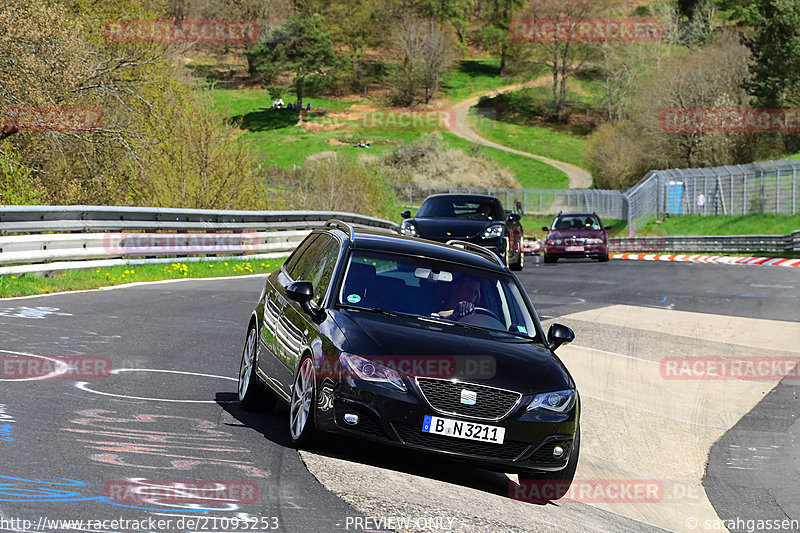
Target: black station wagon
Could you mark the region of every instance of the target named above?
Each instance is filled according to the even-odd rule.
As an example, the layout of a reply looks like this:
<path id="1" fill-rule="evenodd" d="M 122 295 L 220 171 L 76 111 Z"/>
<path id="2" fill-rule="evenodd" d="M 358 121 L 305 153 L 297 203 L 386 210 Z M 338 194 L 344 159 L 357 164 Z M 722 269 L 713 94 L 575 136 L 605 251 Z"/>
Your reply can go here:
<path id="1" fill-rule="evenodd" d="M 466 242 L 437 243 L 400 235 L 357 230 L 342 222 L 333 221 L 311 233 L 292 254 L 282 268 L 269 276 L 249 322 L 239 373 L 238 394 L 243 408 L 265 409 L 280 400 L 289 404 L 288 426 L 291 439 L 298 447 L 308 444 L 317 432 L 344 434 L 447 457 L 497 471 L 520 474 L 520 480 L 557 480 L 567 488 L 575 473 L 580 445 L 580 399 L 571 375 L 553 350 L 575 338 L 570 328 L 554 323 L 546 335 L 528 296 L 517 278 L 492 251 Z"/>

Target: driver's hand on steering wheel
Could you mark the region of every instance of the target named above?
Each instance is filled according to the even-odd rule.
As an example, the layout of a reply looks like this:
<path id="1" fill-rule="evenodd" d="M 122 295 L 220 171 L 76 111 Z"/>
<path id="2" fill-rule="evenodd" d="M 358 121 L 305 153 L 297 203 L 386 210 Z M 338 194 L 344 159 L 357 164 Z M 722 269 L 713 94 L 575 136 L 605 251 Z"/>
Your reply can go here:
<path id="1" fill-rule="evenodd" d="M 474 303 L 467 301 L 459 301 L 453 310 L 451 317 L 454 320 L 458 320 L 463 317 L 467 315 L 472 314 L 474 310 Z"/>

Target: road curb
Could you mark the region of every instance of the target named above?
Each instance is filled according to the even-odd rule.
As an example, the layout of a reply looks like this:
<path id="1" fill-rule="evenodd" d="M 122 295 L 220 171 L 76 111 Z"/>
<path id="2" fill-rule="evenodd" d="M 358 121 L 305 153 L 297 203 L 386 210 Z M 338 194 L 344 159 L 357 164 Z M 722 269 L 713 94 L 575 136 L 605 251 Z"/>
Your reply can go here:
<path id="1" fill-rule="evenodd" d="M 702 263 L 729 264 L 755 266 L 767 266 L 800 267 L 800 259 L 781 258 L 759 257 L 721 256 L 697 255 L 667 254 L 641 254 L 619 253 L 612 253 L 610 257 L 616 259 L 654 261 L 669 261 Z"/>

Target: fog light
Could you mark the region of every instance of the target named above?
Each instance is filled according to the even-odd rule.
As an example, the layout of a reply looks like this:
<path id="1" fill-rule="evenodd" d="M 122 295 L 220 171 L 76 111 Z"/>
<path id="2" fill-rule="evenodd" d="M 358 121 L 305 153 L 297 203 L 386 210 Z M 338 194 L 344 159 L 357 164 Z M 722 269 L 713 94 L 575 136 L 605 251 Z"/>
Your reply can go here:
<path id="1" fill-rule="evenodd" d="M 357 414 L 353 413 L 348 413 L 343 416 L 345 417 L 344 418 L 345 422 L 351 425 L 355 425 L 357 424 L 359 420 L 359 416 Z"/>
<path id="2" fill-rule="evenodd" d="M 564 448 L 561 446 L 556 445 L 553 449 L 553 456 L 556 458 L 560 458 L 564 453 Z"/>

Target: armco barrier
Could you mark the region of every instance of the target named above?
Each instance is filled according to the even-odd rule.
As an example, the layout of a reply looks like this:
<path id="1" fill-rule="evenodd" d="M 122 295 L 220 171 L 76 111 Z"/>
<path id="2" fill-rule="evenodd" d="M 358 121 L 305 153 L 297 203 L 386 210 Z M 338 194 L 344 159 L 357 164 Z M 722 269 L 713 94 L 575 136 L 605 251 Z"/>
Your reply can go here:
<path id="1" fill-rule="evenodd" d="M 746 235 L 724 236 L 686 236 L 609 238 L 610 251 L 619 252 L 716 253 L 728 254 L 754 253 L 771 253 L 775 254 L 800 253 L 800 229 L 787 235 Z"/>
<path id="2" fill-rule="evenodd" d="M 177 259 L 196 261 L 230 256 L 261 258 L 286 255 L 314 228 L 333 218 L 346 222 L 358 228 L 371 228 L 384 231 L 397 231 L 398 225 L 386 220 L 349 213 L 310 211 L 229 211 L 93 206 L 2 206 L 0 210 L 0 266 L 0 274 L 16 274 L 118 265 L 168 262 Z"/>

